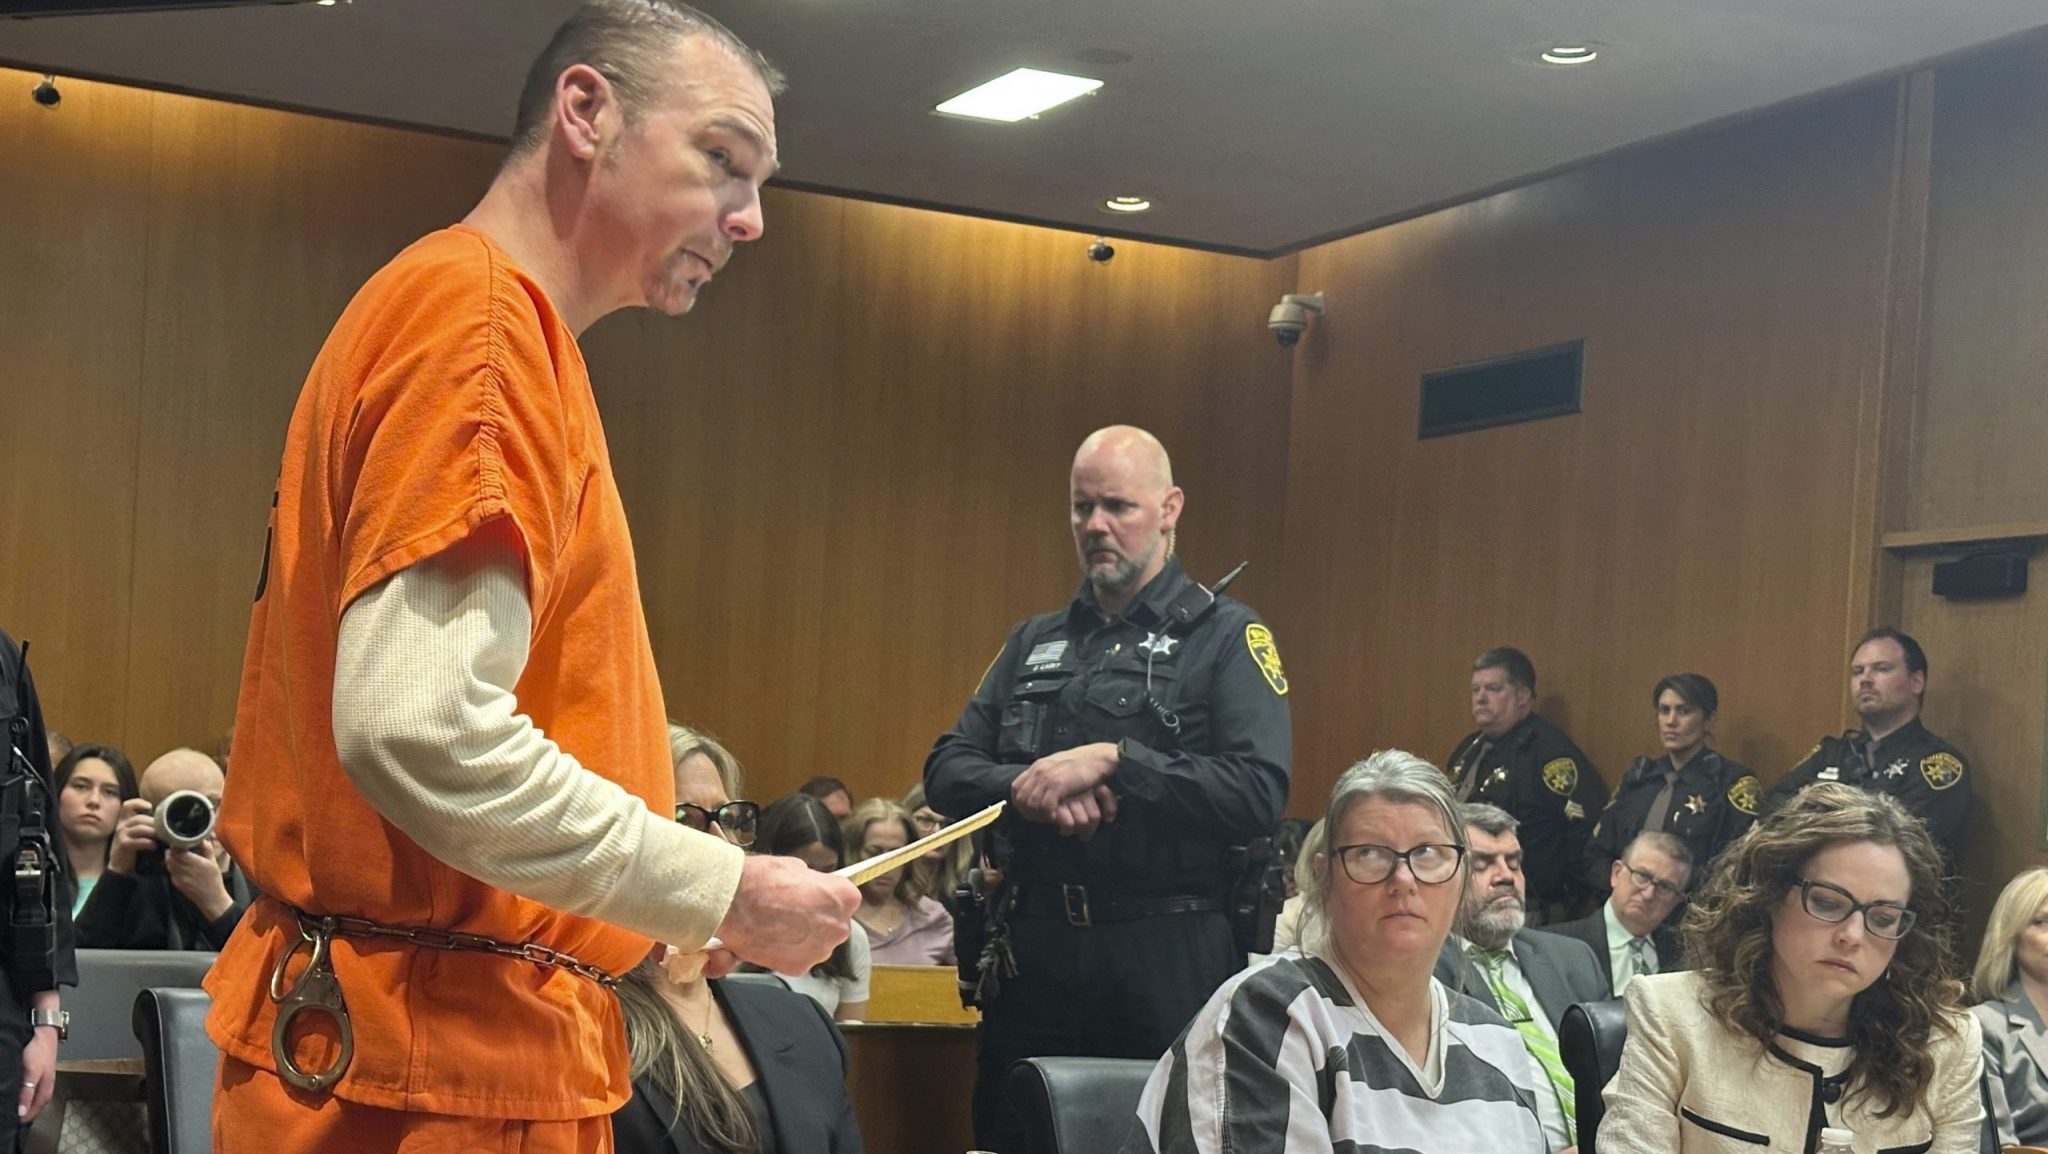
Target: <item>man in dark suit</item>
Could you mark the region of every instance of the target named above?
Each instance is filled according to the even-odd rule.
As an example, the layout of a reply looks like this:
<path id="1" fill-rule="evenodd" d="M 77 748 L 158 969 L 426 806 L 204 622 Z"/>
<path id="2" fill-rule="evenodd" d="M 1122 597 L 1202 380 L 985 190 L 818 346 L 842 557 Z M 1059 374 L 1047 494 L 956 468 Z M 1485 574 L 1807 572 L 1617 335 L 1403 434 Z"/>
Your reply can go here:
<path id="1" fill-rule="evenodd" d="M 1558 1053 L 1557 1032 L 1565 1010 L 1573 1003 L 1607 998 L 1605 967 L 1584 942 L 1526 928 L 1526 893 L 1516 819 L 1499 807 L 1481 802 L 1460 805 L 1468 843 L 1467 864 L 1471 879 L 1458 933 L 1447 941 L 1435 972 L 1438 980 L 1489 1005 L 1518 1028 L 1528 1051 L 1551 1081 L 1555 1094 L 1538 1094 L 1538 1107 L 1547 1127 L 1561 1115 L 1563 1129 L 1576 1142 L 1575 1086 Z"/>
<path id="2" fill-rule="evenodd" d="M 1611 997 L 1620 997 L 1634 975 L 1662 973 L 1679 967 L 1679 948 L 1668 922 L 1684 901 L 1694 864 L 1691 849 L 1683 839 L 1669 833 L 1644 831 L 1629 843 L 1619 860 L 1611 863 L 1610 896 L 1600 909 L 1588 917 L 1546 927 L 1549 932 L 1583 941 L 1606 964 L 1601 973 Z"/>

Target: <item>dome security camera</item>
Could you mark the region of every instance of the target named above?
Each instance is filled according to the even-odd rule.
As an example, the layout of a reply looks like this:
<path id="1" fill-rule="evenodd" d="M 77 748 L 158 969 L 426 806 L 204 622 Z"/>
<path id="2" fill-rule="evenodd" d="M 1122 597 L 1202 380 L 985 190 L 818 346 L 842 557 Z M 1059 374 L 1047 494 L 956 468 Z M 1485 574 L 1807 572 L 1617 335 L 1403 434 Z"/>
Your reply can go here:
<path id="1" fill-rule="evenodd" d="M 1296 345 L 1308 327 L 1312 316 L 1322 316 L 1325 312 L 1324 294 L 1320 291 L 1312 294 L 1285 294 L 1269 313 L 1268 326 L 1280 346 L 1286 349 Z"/>
<path id="2" fill-rule="evenodd" d="M 1115 248 L 1104 238 L 1096 237 L 1086 249 L 1088 258 L 1092 261 L 1098 263 L 1105 263 L 1111 260 L 1115 255 Z"/>
<path id="3" fill-rule="evenodd" d="M 62 96 L 55 82 L 54 76 L 46 74 L 31 91 L 31 97 L 37 104 L 47 108 L 56 106 L 62 101 Z"/>

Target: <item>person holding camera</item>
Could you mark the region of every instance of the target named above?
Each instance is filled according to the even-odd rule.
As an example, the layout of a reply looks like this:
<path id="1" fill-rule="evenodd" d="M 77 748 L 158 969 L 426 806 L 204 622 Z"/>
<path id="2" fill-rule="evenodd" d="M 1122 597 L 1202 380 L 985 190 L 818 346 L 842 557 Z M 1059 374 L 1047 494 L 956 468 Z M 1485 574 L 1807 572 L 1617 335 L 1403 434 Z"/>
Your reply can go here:
<path id="1" fill-rule="evenodd" d="M 1069 520 L 1084 578 L 1071 604 L 1015 627 L 953 729 L 938 739 L 925 765 L 926 800 L 938 812 L 960 818 L 1004 799 L 1010 807 L 997 828 L 1003 886 L 984 903 L 1005 923 L 990 922 L 986 948 L 962 933 L 961 960 L 996 959 L 977 974 L 982 1010 L 974 1104 L 976 1143 L 989 1150 L 1017 1151 L 1017 1118 L 999 1089 L 1010 1064 L 1027 1056 L 1068 1055 L 1157 1058 L 1226 979 L 1243 967 L 1248 949 L 1232 916 L 1249 846 L 1273 833 L 1287 799 L 1291 750 L 1288 685 L 1271 632 L 1249 607 L 1197 584 L 1170 554 L 1184 499 L 1163 446 L 1146 430 L 1116 425 L 1088 436 L 1072 461 Z"/>
<path id="2" fill-rule="evenodd" d="M 213 821 L 224 786 L 224 775 L 212 757 L 185 747 L 163 754 L 146 767 L 139 782 L 140 796 L 124 801 L 109 849 L 106 867 L 75 919 L 78 945 L 91 948 L 219 951 L 252 901 L 252 890 L 213 832 Z"/>

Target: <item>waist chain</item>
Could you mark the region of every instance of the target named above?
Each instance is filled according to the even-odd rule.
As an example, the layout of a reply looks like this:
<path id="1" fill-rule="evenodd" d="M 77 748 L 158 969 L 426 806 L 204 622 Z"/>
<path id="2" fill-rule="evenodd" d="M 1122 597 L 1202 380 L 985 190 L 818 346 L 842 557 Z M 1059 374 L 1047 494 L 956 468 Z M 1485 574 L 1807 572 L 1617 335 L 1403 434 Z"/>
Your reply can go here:
<path id="1" fill-rule="evenodd" d="M 353 1033 L 349 1013 L 331 965 L 331 942 L 335 937 L 394 940 L 429 949 L 485 953 L 524 961 L 549 969 L 562 969 L 614 990 L 621 978 L 564 952 L 534 942 L 513 943 L 478 934 L 428 927 L 393 927 L 355 916 L 315 915 L 286 904 L 297 925 L 298 938 L 287 947 L 270 975 L 268 995 L 278 1009 L 272 1032 L 272 1050 L 281 1080 L 308 1092 L 324 1092 L 341 1078 L 353 1059 Z M 335 1022 L 339 1036 L 339 1055 L 327 1069 L 304 1071 L 290 1054 L 289 1026 L 302 1012 L 324 1013 Z M 308 964 L 295 980 L 287 981 L 287 967 L 303 947 L 308 953 Z"/>

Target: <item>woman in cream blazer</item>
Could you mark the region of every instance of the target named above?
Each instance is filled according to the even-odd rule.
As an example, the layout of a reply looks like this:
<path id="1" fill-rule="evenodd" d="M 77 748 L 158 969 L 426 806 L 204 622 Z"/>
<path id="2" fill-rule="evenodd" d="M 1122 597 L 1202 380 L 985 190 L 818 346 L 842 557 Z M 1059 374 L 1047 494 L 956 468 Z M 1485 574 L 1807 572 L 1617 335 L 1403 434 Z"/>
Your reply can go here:
<path id="1" fill-rule="evenodd" d="M 1948 911 L 1940 889 L 1941 857 L 1922 826 L 1893 799 L 1854 787 L 1827 783 L 1812 786 L 1769 816 L 1726 852 L 1686 918 L 1684 932 L 1693 971 L 1637 979 L 1627 991 L 1628 1036 L 1596 1141 L 1601 1154 L 1813 1153 L 1823 1126 L 1851 1129 L 1857 1154 L 1977 1154 L 1981 1128 L 1981 1034 L 1976 1020 L 1959 1009 L 1961 985 L 1949 978 Z"/>

